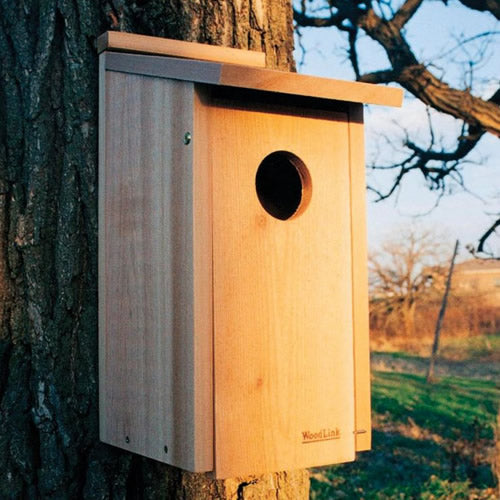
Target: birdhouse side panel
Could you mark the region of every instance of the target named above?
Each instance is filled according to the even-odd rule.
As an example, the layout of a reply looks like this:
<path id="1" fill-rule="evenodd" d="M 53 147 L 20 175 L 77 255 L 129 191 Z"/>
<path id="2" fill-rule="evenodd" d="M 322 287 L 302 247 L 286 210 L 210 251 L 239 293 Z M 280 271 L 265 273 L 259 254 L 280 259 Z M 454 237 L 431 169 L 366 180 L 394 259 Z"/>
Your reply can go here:
<path id="1" fill-rule="evenodd" d="M 195 439 L 199 434 L 197 427 L 202 421 L 205 429 L 211 429 L 212 407 L 211 393 L 201 394 L 195 383 L 194 356 L 211 358 L 211 330 L 200 332 L 195 327 L 193 221 L 193 146 L 185 143 L 185 133 L 193 130 L 194 89 L 191 83 L 107 71 L 105 77 L 104 129 L 105 145 L 101 159 L 100 196 L 101 224 L 99 237 L 100 251 L 100 431 L 102 441 L 189 470 L 212 470 L 212 447 L 211 432 L 202 441 Z M 211 378 L 210 362 L 204 362 L 197 377 Z"/>

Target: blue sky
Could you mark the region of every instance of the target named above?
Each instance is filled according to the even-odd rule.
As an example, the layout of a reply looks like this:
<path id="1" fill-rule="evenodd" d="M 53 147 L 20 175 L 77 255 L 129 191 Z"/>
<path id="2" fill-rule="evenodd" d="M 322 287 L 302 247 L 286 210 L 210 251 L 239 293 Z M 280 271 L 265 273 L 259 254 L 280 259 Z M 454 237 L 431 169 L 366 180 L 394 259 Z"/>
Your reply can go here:
<path id="1" fill-rule="evenodd" d="M 495 218 L 493 214 L 500 211 L 500 140 L 488 134 L 470 158 L 473 162 L 462 170 L 467 192 L 456 185 L 451 185 L 452 193 L 442 198 L 437 207 L 432 210 L 436 202 L 436 195 L 428 191 L 421 176 L 416 174 L 404 184 L 398 196 L 384 202 L 368 204 L 368 229 L 369 243 L 372 248 L 401 226 L 414 223 L 433 227 L 452 243 L 458 237 L 462 244 L 475 243 L 482 233 Z M 407 26 L 405 35 L 417 56 L 426 63 L 433 65 L 431 69 L 452 85 L 462 88 L 472 81 L 474 94 L 489 98 L 499 83 L 500 53 L 500 24 L 492 16 L 461 7 L 457 1 L 450 1 L 448 8 L 441 1 L 427 1 Z M 367 162 L 388 163 L 398 155 L 381 140 L 381 132 L 387 137 L 394 138 L 394 144 L 402 134 L 401 125 L 412 132 L 412 139 L 425 146 L 428 139 L 427 114 L 425 108 L 418 100 L 407 94 L 402 109 L 368 107 L 365 113 Z M 332 78 L 353 79 L 353 73 L 347 60 L 345 36 L 334 28 L 324 29 L 302 29 L 301 43 L 307 49 L 302 64 L 298 68 L 298 72 Z M 365 37 L 359 43 L 361 72 L 386 68 L 386 56 L 377 44 Z M 452 118 L 434 113 L 433 118 L 436 130 L 446 131 L 442 139 L 444 145 L 451 144 L 460 131 L 460 125 Z M 381 188 L 388 184 L 381 174 L 369 174 L 369 182 Z M 302 53 L 296 40 L 296 61 L 301 62 Z M 500 255 L 500 243 L 497 238 L 491 248 Z M 497 33 L 489 37 L 477 36 L 488 31 Z M 454 50 L 463 41 L 473 37 L 478 37 Z M 471 67 L 463 64 L 471 59 L 477 62 Z M 474 75 L 470 81 L 470 69 Z M 484 57 L 477 57 L 480 51 Z"/>

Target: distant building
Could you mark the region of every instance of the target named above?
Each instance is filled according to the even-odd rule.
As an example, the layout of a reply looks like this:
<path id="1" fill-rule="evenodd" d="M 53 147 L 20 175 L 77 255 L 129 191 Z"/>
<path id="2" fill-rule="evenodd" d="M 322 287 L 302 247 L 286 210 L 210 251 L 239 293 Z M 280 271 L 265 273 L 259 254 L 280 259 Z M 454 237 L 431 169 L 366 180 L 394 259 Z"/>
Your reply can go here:
<path id="1" fill-rule="evenodd" d="M 453 285 L 453 290 L 456 295 L 474 297 L 483 301 L 484 305 L 496 306 L 500 308 L 500 260 L 489 259 L 489 260 L 472 259 L 456 265 L 452 281 Z"/>

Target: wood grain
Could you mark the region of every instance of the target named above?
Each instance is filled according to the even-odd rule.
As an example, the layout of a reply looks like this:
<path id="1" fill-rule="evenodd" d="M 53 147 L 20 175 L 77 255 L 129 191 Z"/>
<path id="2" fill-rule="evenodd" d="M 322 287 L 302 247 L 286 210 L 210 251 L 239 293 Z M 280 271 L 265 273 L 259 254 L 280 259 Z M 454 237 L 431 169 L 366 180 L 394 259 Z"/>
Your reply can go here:
<path id="1" fill-rule="evenodd" d="M 210 163 L 213 167 L 214 283 L 215 453 L 216 476 L 221 477 L 300 468 L 354 460 L 354 386 L 351 268 L 351 249 L 348 124 L 345 113 L 308 114 L 301 110 L 254 111 L 251 104 L 238 103 L 233 107 L 229 103 L 216 105 L 210 110 L 210 121 L 216 125 L 210 131 Z M 312 181 L 312 195 L 308 208 L 299 216 L 286 221 L 275 219 L 262 208 L 256 194 L 255 175 L 260 162 L 270 153 L 279 150 L 291 151 L 301 158 L 309 170 Z"/>
<path id="2" fill-rule="evenodd" d="M 169 57 L 161 57 L 147 56 L 109 52 L 103 52 L 100 56 L 105 58 L 106 69 L 112 71 L 179 80 L 199 83 L 216 84 L 220 79 L 220 74 L 221 68 L 220 64 L 203 61 L 187 61 L 180 59 Z"/>
<path id="3" fill-rule="evenodd" d="M 106 68 L 110 70 L 167 78 L 172 78 L 214 85 L 250 89 L 285 94 L 312 97 L 320 99 L 335 100 L 392 106 L 401 106 L 403 93 L 400 89 L 364 83 L 315 77 L 294 73 L 236 65 L 211 62 L 185 60 L 165 57 L 117 53 L 107 53 L 106 62 Z"/>
<path id="4" fill-rule="evenodd" d="M 193 432 L 195 443 L 195 450 L 201 450 L 194 466 L 193 471 L 213 470 L 214 445 L 213 370 L 213 290 L 212 219 L 212 171 L 207 165 L 206 159 L 209 155 L 210 146 L 208 131 L 212 125 L 208 120 L 208 110 L 206 106 L 205 88 L 195 91 L 193 104 L 194 122 L 192 143 L 193 151 L 193 201 L 193 261 L 194 335 L 193 339 L 194 357 L 194 413 L 195 423 Z"/>
<path id="5" fill-rule="evenodd" d="M 349 151 L 351 170 L 351 176 L 350 180 L 351 190 L 352 265 L 353 307 L 355 378 L 355 395 L 356 451 L 370 450 L 371 446 L 371 421 L 369 335 L 368 296 L 368 265 L 366 219 L 366 193 L 364 143 L 363 118 L 363 106 L 358 104 L 351 104 L 349 111 Z"/>
<path id="6" fill-rule="evenodd" d="M 100 216 L 101 224 L 99 239 L 100 249 L 100 391 L 101 439 L 106 442 L 188 470 L 206 471 L 213 469 L 213 414 L 211 384 L 212 317 L 211 294 L 208 289 L 211 278 L 211 242 L 203 240 L 209 233 L 201 206 L 208 204 L 206 176 L 202 173 L 195 186 L 193 168 L 193 147 L 182 142 L 185 131 L 193 131 L 194 95 L 193 84 L 117 73 L 107 71 L 106 75 L 104 120 L 105 147 L 101 154 Z"/>
<path id="7" fill-rule="evenodd" d="M 364 83 L 341 80 L 323 78 L 295 73 L 272 70 L 223 65 L 221 70 L 220 85 L 248 88 L 281 93 L 314 97 L 335 100 L 400 107 L 402 103 L 403 91 L 399 89 Z"/>
<path id="8" fill-rule="evenodd" d="M 261 52 L 197 43 L 121 32 L 109 31 L 99 36 L 97 43 L 99 53 L 107 50 L 115 50 L 148 54 L 167 55 L 175 57 L 236 64 L 259 67 L 265 67 L 265 54 Z"/>

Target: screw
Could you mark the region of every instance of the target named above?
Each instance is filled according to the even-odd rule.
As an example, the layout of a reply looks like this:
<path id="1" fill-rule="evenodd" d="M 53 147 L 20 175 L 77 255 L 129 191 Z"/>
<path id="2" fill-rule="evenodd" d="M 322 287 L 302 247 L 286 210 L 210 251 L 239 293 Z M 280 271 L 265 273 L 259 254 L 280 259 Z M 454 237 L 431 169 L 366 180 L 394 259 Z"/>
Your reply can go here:
<path id="1" fill-rule="evenodd" d="M 126 436 L 125 439 L 125 441 L 127 444 L 130 443 L 130 439 L 129 436 Z"/>
<path id="2" fill-rule="evenodd" d="M 192 136 L 190 132 L 186 132 L 184 136 L 184 143 L 185 145 L 189 145 L 192 139 Z"/>
<path id="3" fill-rule="evenodd" d="M 166 444 L 164 447 L 164 452 L 167 453 L 168 453 L 168 448 Z"/>

